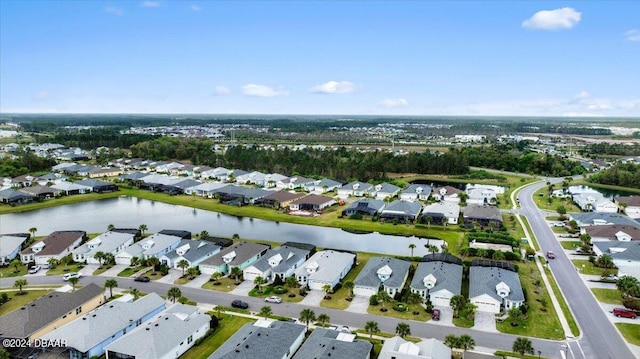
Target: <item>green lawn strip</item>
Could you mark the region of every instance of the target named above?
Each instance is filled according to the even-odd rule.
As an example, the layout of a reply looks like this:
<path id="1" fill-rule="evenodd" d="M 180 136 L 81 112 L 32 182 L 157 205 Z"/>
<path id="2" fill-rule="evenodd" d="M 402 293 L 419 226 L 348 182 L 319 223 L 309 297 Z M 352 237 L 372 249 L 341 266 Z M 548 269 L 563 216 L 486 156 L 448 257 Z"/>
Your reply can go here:
<path id="1" fill-rule="evenodd" d="M 154 281 L 159 279 L 163 277 L 162 273 L 159 271 L 155 271 L 152 269 L 151 269 L 140 275 L 142 276 L 146 276 L 150 278 L 150 280 Z"/>
<path id="2" fill-rule="evenodd" d="M 532 355 L 526 354 L 522 356 L 518 353 L 511 352 L 505 351 L 497 351 L 493 354 L 497 357 L 516 358 L 533 359 L 537 359 L 546 358 L 548 357 L 543 357 L 536 355 Z"/>
<path id="3" fill-rule="evenodd" d="M 48 276 L 59 275 L 63 275 L 70 272 L 80 272 L 84 268 L 84 264 L 74 263 L 76 264 L 64 265 L 58 265 L 55 267 L 48 270 L 47 271 L 46 275 Z"/>
<path id="4" fill-rule="evenodd" d="M 99 275 L 103 273 L 112 268 L 113 268 L 114 265 L 107 265 L 103 264 L 103 265 L 94 271 L 93 274 L 95 276 Z"/>
<path id="5" fill-rule="evenodd" d="M 618 270 L 614 268 L 612 269 L 608 269 L 596 267 L 595 265 L 587 260 L 583 260 L 573 259 L 572 262 L 581 274 L 592 275 L 602 275 L 606 270 L 610 274 L 617 274 Z"/>
<path id="6" fill-rule="evenodd" d="M 465 328 L 469 328 L 473 327 L 474 321 L 461 316 L 457 318 L 453 318 L 452 323 L 457 327 Z"/>
<path id="7" fill-rule="evenodd" d="M 203 289 L 214 290 L 224 292 L 229 292 L 236 288 L 237 286 L 235 283 L 234 279 L 226 277 L 223 277 L 218 280 L 219 285 L 215 285 L 213 281 L 209 281 L 205 283 L 202 287 Z"/>
<path id="8" fill-rule="evenodd" d="M 344 287 L 344 285 L 329 296 L 333 299 L 327 300 L 323 299 L 320 303 L 321 307 L 337 309 L 346 309 L 350 304 L 350 302 L 346 300 L 349 296 L 349 289 Z M 356 257 L 356 261 L 357 265 L 348 273 L 342 281 L 343 284 L 349 281 L 354 282 L 356 278 L 371 257 L 378 256 L 384 256 L 378 254 L 363 252 L 357 252 Z"/>
<path id="9" fill-rule="evenodd" d="M 535 251 L 540 250 L 540 247 L 527 219 L 524 215 L 519 215 L 523 222 L 525 226 L 533 244 Z"/>
<path id="10" fill-rule="evenodd" d="M 0 214 L 15 213 L 24 212 L 46 208 L 69 204 L 105 199 L 118 197 L 122 194 L 118 192 L 113 192 L 109 193 L 93 193 L 76 195 L 59 197 L 60 198 L 51 199 L 40 202 L 25 204 L 17 206 L 4 205 L 0 205 Z"/>
<path id="11" fill-rule="evenodd" d="M 117 274 L 118 277 L 129 277 L 138 272 L 146 268 L 145 266 L 138 266 L 136 267 L 130 267 L 126 268 Z"/>
<path id="12" fill-rule="evenodd" d="M 1 316 L 21 307 L 34 300 L 39 298 L 44 295 L 50 292 L 50 290 L 23 290 L 24 294 L 20 295 L 17 289 L 13 291 L 2 292 L 7 293 L 10 299 L 9 301 L 1 305 L 0 306 L 0 316 Z"/>
<path id="13" fill-rule="evenodd" d="M 191 348 L 185 354 L 181 356 L 181 359 L 206 359 L 243 326 L 248 323 L 256 321 L 253 319 L 225 314 L 223 314 L 222 318 L 219 322 L 219 327 L 214 331 L 215 332 L 198 345 Z"/>
<path id="14" fill-rule="evenodd" d="M 369 339 L 369 333 L 365 332 L 367 331 L 363 329 L 358 329 L 353 331 L 353 333 L 355 333 L 360 337 L 366 338 Z M 379 332 L 374 335 L 380 337 L 385 338 L 392 338 L 397 335 L 391 333 Z M 422 339 L 416 337 L 408 336 L 403 339 L 413 342 L 418 342 L 422 341 Z"/>
<path id="15" fill-rule="evenodd" d="M 620 323 L 615 323 L 616 326 L 621 333 L 624 338 L 631 344 L 638 346 L 640 346 L 640 324 Z"/>
<path id="16" fill-rule="evenodd" d="M 26 275 L 28 271 L 27 266 L 22 264 L 17 267 L 18 269 L 16 272 L 16 267 L 12 266 L 2 267 L 0 269 L 0 278 L 7 277 L 14 277 Z"/>
<path id="17" fill-rule="evenodd" d="M 620 291 L 616 289 L 596 288 L 591 288 L 591 290 L 598 301 L 604 303 L 611 304 L 622 305 L 622 299 Z"/>
<path id="18" fill-rule="evenodd" d="M 195 279 L 195 277 L 191 277 L 187 275 L 185 275 L 175 280 L 174 283 L 176 285 L 183 285 L 189 282 L 194 279 Z"/>
<path id="19" fill-rule="evenodd" d="M 560 245 L 565 249 L 570 250 L 574 250 L 579 247 L 580 247 L 582 243 L 579 241 L 559 241 Z"/>
<path id="20" fill-rule="evenodd" d="M 423 322 L 431 319 L 431 315 L 422 308 L 416 306 L 418 312 L 419 312 L 418 316 L 413 314 L 413 306 L 410 306 L 408 310 L 403 312 L 397 311 L 393 309 L 394 302 L 392 303 L 387 303 L 385 304 L 387 311 L 385 312 L 381 311 L 382 307 L 382 304 L 378 304 L 377 306 L 369 306 L 367 310 L 368 314 L 380 316 L 390 317 L 407 320 L 412 320 L 419 321 Z"/>
<path id="21" fill-rule="evenodd" d="M 564 227 L 554 227 L 556 226 L 552 227 L 552 231 L 555 233 L 561 234 L 565 234 L 568 233 L 566 228 Z"/>
<path id="22" fill-rule="evenodd" d="M 574 337 L 578 337 L 580 335 L 580 331 L 576 322 L 567 304 L 565 299 L 560 290 L 549 268 L 545 267 L 544 268 L 548 280 L 553 290 L 569 326 Z"/>

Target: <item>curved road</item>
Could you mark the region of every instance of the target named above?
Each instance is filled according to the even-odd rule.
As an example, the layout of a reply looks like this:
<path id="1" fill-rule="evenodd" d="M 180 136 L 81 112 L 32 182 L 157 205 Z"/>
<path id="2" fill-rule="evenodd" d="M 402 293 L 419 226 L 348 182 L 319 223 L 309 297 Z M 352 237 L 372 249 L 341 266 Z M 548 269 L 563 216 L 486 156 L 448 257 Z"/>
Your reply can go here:
<path id="1" fill-rule="evenodd" d="M 532 196 L 534 192 L 542 187 L 546 186 L 546 182 L 540 182 L 523 188 L 518 195 L 521 208 L 519 213 L 525 215 L 540 246 L 542 253 L 551 250 L 556 254 L 556 258 L 550 261 L 549 266 L 580 327 L 581 337 L 577 340 L 568 342 L 567 358 L 583 358 L 612 359 L 631 358 L 635 357 L 627 344 L 600 306 L 591 292 L 580 277 L 576 269 L 557 240 L 544 218 L 544 214 L 539 210 L 533 201 Z M 552 179 L 552 183 L 562 182 L 562 179 Z"/>

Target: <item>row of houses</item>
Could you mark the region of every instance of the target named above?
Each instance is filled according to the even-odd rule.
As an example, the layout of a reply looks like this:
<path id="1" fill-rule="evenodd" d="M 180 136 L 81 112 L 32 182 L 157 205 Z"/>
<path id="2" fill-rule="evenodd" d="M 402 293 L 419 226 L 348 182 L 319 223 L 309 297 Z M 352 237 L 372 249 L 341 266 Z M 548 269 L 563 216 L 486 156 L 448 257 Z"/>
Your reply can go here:
<path id="1" fill-rule="evenodd" d="M 62 181 L 49 185 L 42 185 L 35 182 L 31 186 L 16 188 L 6 188 L 0 191 L 0 202 L 7 204 L 20 204 L 66 195 L 82 194 L 94 192 L 99 193 L 118 191 L 118 187 L 111 183 L 94 179 L 86 179 L 73 182 Z"/>

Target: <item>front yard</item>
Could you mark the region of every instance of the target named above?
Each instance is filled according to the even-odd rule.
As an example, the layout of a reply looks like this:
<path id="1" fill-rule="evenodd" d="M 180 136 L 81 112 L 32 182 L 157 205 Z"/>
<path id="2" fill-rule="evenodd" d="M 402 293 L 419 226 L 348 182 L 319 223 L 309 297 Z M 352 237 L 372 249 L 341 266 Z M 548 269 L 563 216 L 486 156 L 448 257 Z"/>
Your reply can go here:
<path id="1" fill-rule="evenodd" d="M 22 264 L 21 264 L 17 267 L 16 271 L 16 267 L 11 265 L 6 267 L 0 267 L 0 277 L 11 277 L 22 276 L 26 274 L 27 274 L 28 270 L 26 266 Z"/>
<path id="2" fill-rule="evenodd" d="M 636 346 L 640 346 L 640 324 L 620 323 L 614 323 L 623 336 L 627 342 Z"/>
<path id="3" fill-rule="evenodd" d="M 0 317 L 14 310 L 19 308 L 32 301 L 50 292 L 50 290 L 27 290 L 23 286 L 23 294 L 19 296 L 17 288 L 15 291 L 7 291 L 2 293 L 7 293 L 10 299 L 9 301 L 1 305 L 0 306 Z"/>
<path id="4" fill-rule="evenodd" d="M 357 253 L 356 261 L 357 265 L 348 273 L 342 281 L 343 286 L 333 293 L 328 295 L 332 298 L 328 300 L 323 299 L 320 304 L 321 307 L 344 310 L 349 306 L 351 302 L 346 300 L 349 296 L 349 289 L 344 287 L 344 282 L 354 282 L 360 272 L 372 256 L 383 256 L 385 255 L 362 252 Z"/>
<path id="5" fill-rule="evenodd" d="M 592 275 L 596 275 L 601 276 L 605 271 L 611 274 L 617 274 L 618 270 L 614 268 L 615 269 L 608 269 L 596 267 L 595 265 L 587 260 L 581 260 L 573 259 L 572 262 L 581 274 Z"/>
<path id="6" fill-rule="evenodd" d="M 622 305 L 622 299 L 620 291 L 616 289 L 595 288 L 591 288 L 591 290 L 598 301 L 604 303 L 611 304 Z"/>
<path id="7" fill-rule="evenodd" d="M 236 288 L 237 286 L 235 283 L 234 279 L 227 277 L 221 277 L 216 284 L 214 281 L 210 280 L 201 287 L 204 289 L 213 290 L 225 292 L 229 292 Z"/>
<path id="8" fill-rule="evenodd" d="M 206 359 L 214 352 L 244 325 L 254 321 L 253 319 L 237 316 L 227 314 L 223 314 L 221 319 L 219 321 L 219 326 L 212 334 L 198 345 L 191 348 L 185 354 L 180 357 L 183 359 Z M 210 312 L 210 316 L 215 314 Z"/>
<path id="9" fill-rule="evenodd" d="M 70 272 L 80 272 L 84 268 L 84 264 L 76 263 L 73 264 L 65 265 L 60 264 L 55 266 L 55 267 L 48 270 L 47 271 L 46 275 L 48 276 L 59 275 L 63 275 Z"/>

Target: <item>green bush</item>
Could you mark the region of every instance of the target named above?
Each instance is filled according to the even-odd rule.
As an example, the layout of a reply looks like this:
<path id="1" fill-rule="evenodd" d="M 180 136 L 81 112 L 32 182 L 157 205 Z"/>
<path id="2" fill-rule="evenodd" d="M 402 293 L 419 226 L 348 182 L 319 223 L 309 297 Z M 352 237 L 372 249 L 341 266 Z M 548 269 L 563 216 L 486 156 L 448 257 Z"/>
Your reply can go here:
<path id="1" fill-rule="evenodd" d="M 276 286 L 273 291 L 276 294 L 283 294 L 287 293 L 288 289 L 283 286 Z"/>
<path id="2" fill-rule="evenodd" d="M 408 306 L 406 304 L 398 302 L 393 305 L 393 309 L 399 312 L 405 312 L 409 310 Z"/>
<path id="3" fill-rule="evenodd" d="M 377 295 L 372 295 L 369 300 L 370 305 L 375 306 L 379 304 L 379 303 Z"/>

